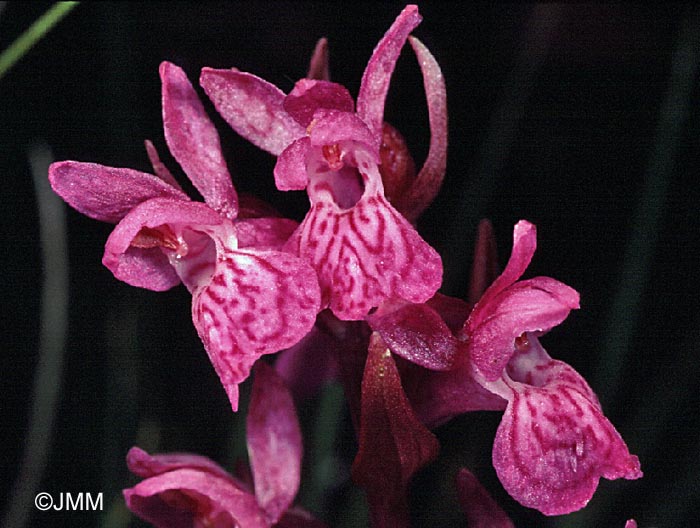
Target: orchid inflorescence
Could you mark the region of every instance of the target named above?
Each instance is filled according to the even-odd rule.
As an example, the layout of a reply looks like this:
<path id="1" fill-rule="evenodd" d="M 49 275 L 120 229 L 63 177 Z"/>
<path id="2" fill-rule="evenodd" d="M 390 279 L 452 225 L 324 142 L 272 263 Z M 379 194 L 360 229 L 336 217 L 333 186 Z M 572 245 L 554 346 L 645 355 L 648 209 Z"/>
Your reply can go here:
<path id="1" fill-rule="evenodd" d="M 191 454 L 151 455 L 136 447 L 126 456 L 129 469 L 144 480 L 123 492 L 129 509 L 155 526 L 325 526 L 294 502 L 301 481 L 302 438 L 294 404 L 330 378 L 342 381 L 359 443 L 351 477 L 366 492 L 373 526 L 408 526 L 410 477 L 438 456 L 439 441 L 430 430 L 465 412 L 484 410 L 504 412 L 493 443 L 493 465 L 505 490 L 520 503 L 548 515 L 566 514 L 586 506 L 601 479 L 641 478 L 640 464 L 603 413 L 595 393 L 571 366 L 551 358 L 539 342 L 540 336 L 563 321 L 580 304 L 577 291 L 547 276 L 521 280 L 536 250 L 536 227 L 523 219 L 514 226 L 512 253 L 503 273 L 497 275 L 492 229 L 486 220 L 479 227 L 469 302 L 439 294 L 443 266 L 439 255 L 417 232 L 413 223 L 436 196 L 445 172 L 447 140 L 446 94 L 442 72 L 428 49 L 410 34 L 421 21 L 417 6 L 407 5 L 377 45 L 367 65 L 356 101 L 346 88 L 329 80 L 326 40 L 319 41 L 308 73 L 288 94 L 255 75 L 232 69 L 203 68 L 199 83 L 225 121 L 241 136 L 277 158 L 273 177 L 279 191 L 306 190 L 311 206 L 300 223 L 282 217 L 261 200 L 236 193 L 224 159 L 217 131 L 183 70 L 170 62 L 161 63 L 163 125 L 168 149 L 205 201 L 192 201 L 162 162 L 151 141 L 145 143 L 154 174 L 75 161 L 54 162 L 48 173 L 53 188 L 70 206 L 95 219 L 116 224 L 106 243 L 103 263 L 120 281 L 159 292 L 183 283 L 192 295 L 192 320 L 235 412 L 239 404 L 239 385 L 254 373 L 247 421 L 249 467 L 231 475 L 209 459 Z M 427 159 L 418 172 L 400 133 L 384 121 L 384 104 L 396 61 L 407 40 L 418 58 L 428 104 L 431 138 Z M 512 526 L 512 522 L 467 468 L 460 468 L 455 479 L 457 495 L 470 526 Z M 261 356 L 278 353 L 273 367 Z"/>

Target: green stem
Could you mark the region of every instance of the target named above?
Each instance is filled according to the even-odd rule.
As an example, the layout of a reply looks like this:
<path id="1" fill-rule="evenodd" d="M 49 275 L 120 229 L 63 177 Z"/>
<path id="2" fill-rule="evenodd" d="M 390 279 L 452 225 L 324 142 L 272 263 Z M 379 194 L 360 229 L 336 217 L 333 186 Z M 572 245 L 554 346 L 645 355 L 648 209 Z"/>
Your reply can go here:
<path id="1" fill-rule="evenodd" d="M 10 68 L 21 58 L 63 18 L 80 2 L 77 1 L 68 1 L 64 2 L 57 2 L 43 15 L 38 19 L 0 55 L 0 77 L 1 79 Z"/>

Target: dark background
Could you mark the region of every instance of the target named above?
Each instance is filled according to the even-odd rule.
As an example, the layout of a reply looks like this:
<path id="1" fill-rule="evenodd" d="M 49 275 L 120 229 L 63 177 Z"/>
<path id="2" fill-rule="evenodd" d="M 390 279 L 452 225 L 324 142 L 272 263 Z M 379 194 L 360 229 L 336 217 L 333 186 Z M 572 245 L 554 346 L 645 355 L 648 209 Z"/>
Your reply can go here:
<path id="1" fill-rule="evenodd" d="M 425 2 L 420 5 L 424 20 L 414 34 L 426 43 L 443 68 L 448 91 L 450 138 L 448 169 L 443 191 L 419 223 L 420 232 L 443 254 L 446 293 L 462 297 L 466 290 L 475 226 L 482 216 L 493 220 L 503 264 L 509 254 L 513 224 L 523 217 L 537 224 L 539 248 L 527 276 L 550 275 L 579 290 L 582 308 L 542 341 L 553 357 L 569 362 L 591 382 L 608 416 L 643 463 L 644 480 L 604 482 L 585 511 L 551 520 L 518 505 L 503 492 L 490 464 L 490 448 L 500 415 L 487 413 L 460 417 L 438 430 L 443 458 L 416 478 L 413 501 L 416 526 L 464 526 L 450 483 L 456 467 L 466 465 L 476 473 L 519 526 L 624 526 L 625 518 L 636 517 L 641 527 L 691 526 L 700 521 L 698 359 L 699 312 L 697 263 L 700 255 L 698 218 L 700 11 L 680 3 L 657 7 L 628 4 L 610 5 Z M 34 145 L 48 144 L 56 160 L 74 159 L 149 171 L 142 140 L 152 138 L 168 166 L 184 181 L 165 149 L 160 114 L 159 63 L 165 59 L 179 64 L 195 83 L 201 67 L 234 67 L 257 74 L 288 91 L 305 72 L 317 37 L 330 38 L 332 78 L 356 94 L 367 58 L 404 4 L 393 2 L 271 2 L 179 3 L 82 3 L 0 81 L 0 154 L 3 294 L 0 459 L 3 505 L 6 510 L 27 435 L 33 378 L 38 360 L 42 276 L 50 262 L 42 262 L 37 206 L 28 159 Z M 70 289 L 69 330 L 48 463 L 39 491 L 104 493 L 105 512 L 40 513 L 31 506 L 30 526 L 128 526 L 119 491 L 135 483 L 122 462 L 129 446 L 202 453 L 231 468 L 233 455 L 241 453 L 242 421 L 233 415 L 192 326 L 189 311 L 190 297 L 182 286 L 160 295 L 121 284 L 99 263 L 110 227 L 68 210 L 67 215 Z M 218 127 L 237 189 L 259 193 L 292 217 L 302 218 L 305 196 L 277 193 L 271 179 L 274 159 L 236 136 L 206 103 Z M 422 162 L 429 136 L 420 73 L 408 49 L 397 64 L 385 117 L 404 133 L 418 163 Z M 0 10 L 0 50 L 5 48 L 52 4 L 8 2 Z M 341 481 L 324 504 L 325 518 L 333 526 L 362 525 L 354 496 Z M 342 476 L 353 453 L 352 442 L 344 441 L 347 451 L 337 465 Z M 306 424 L 317 410 L 301 409 Z"/>

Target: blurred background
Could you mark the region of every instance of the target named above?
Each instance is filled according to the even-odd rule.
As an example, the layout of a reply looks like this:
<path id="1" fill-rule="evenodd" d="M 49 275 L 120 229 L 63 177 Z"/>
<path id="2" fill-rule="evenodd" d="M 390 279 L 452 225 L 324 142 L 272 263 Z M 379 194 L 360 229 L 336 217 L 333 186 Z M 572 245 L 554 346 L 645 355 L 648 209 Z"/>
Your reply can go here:
<path id="1" fill-rule="evenodd" d="M 421 2 L 422 23 L 415 32 L 436 57 L 446 78 L 450 124 L 450 150 L 444 190 L 420 220 L 419 231 L 444 257 L 446 294 L 465 297 L 476 224 L 485 217 L 495 225 L 502 265 L 510 252 L 513 225 L 523 217 L 538 225 L 538 250 L 527 276 L 549 275 L 571 285 L 581 293 L 581 309 L 541 340 L 552 356 L 576 367 L 599 394 L 604 410 L 641 462 L 646 477 L 638 481 L 603 481 L 588 507 L 574 515 L 551 519 L 519 506 L 502 490 L 491 464 L 490 451 L 499 413 L 477 413 L 459 417 L 436 431 L 442 446 L 441 458 L 415 478 L 412 502 L 415 526 L 465 526 L 451 483 L 458 466 L 469 466 L 519 526 L 621 526 L 633 516 L 641 527 L 694 526 L 700 521 L 699 289 L 700 227 L 698 220 L 700 148 L 700 9 L 689 5 L 473 3 Z M 160 113 L 159 63 L 166 59 L 181 66 L 195 84 L 202 66 L 248 70 L 288 91 L 305 72 L 317 38 L 329 37 L 331 76 L 355 94 L 372 49 L 404 6 L 398 2 L 254 2 L 90 2 L 79 5 L 0 80 L 0 196 L 3 287 L 0 457 L 3 517 L 17 498 L 24 450 L 42 445 L 28 437 L 33 406 L 42 401 L 46 461 L 35 455 L 25 472 L 37 480 L 38 491 L 104 493 L 104 512 L 37 512 L 29 496 L 27 526 L 143 526 L 125 511 L 120 492 L 137 481 L 126 469 L 124 455 L 132 444 L 156 451 L 190 451 L 209 456 L 230 469 L 243 451 L 244 419 L 234 414 L 191 324 L 189 295 L 183 286 L 162 294 L 139 290 L 118 282 L 100 262 L 110 227 L 62 207 L 52 213 L 42 185 L 48 159 L 86 161 L 150 171 L 142 140 L 150 138 L 180 182 L 185 178 L 165 148 Z M 349 426 L 335 423 L 345 416 L 337 389 L 330 387 L 321 401 L 300 410 L 308 440 L 306 458 L 331 468 L 304 481 L 299 499 L 333 526 L 364 526 L 362 496 L 345 481 L 355 450 Z M 286 214 L 301 220 L 306 202 L 305 194 L 276 192 L 271 176 L 274 159 L 236 136 L 204 101 L 218 128 L 236 188 L 262 196 Z M 408 48 L 399 61 L 387 103 L 386 118 L 404 134 L 418 165 L 426 154 L 429 135 L 420 72 Z M 48 2 L 0 2 L 0 51 L 52 5 Z M 65 319 L 66 347 L 59 345 Z"/>

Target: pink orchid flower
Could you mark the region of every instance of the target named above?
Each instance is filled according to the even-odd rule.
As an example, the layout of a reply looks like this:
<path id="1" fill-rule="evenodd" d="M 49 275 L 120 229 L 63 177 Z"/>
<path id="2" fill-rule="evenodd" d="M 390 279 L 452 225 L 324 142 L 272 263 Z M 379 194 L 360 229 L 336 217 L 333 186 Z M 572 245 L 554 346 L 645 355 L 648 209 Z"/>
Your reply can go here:
<path id="1" fill-rule="evenodd" d="M 461 333 L 468 342 L 468 355 L 473 377 L 482 387 L 508 402 L 494 442 L 493 463 L 504 488 L 520 503 L 549 515 L 566 514 L 584 507 L 591 498 L 601 477 L 635 479 L 642 476 L 638 457 L 631 455 L 619 434 L 603 414 L 597 397 L 582 377 L 567 364 L 551 359 L 536 337 L 562 322 L 572 309 L 578 308 L 579 294 L 564 284 L 547 277 L 518 281 L 528 266 L 536 247 L 536 233 L 533 224 L 521 220 L 515 227 L 513 251 L 505 270 L 486 290 L 472 311 Z"/>
<path id="2" fill-rule="evenodd" d="M 340 320 L 359 320 L 388 297 L 419 303 L 428 300 L 440 286 L 442 271 L 440 256 L 418 234 L 408 221 L 389 202 L 385 195 L 380 171 L 384 105 L 392 72 L 404 43 L 421 19 L 416 6 L 407 6 L 377 45 L 364 73 L 356 105 L 346 88 L 322 78 L 328 75 L 322 64 L 312 65 L 310 72 L 322 79 L 301 79 L 287 96 L 273 85 L 251 74 L 234 70 L 203 69 L 200 82 L 219 112 L 234 130 L 257 146 L 278 157 L 274 172 L 277 187 L 281 190 L 306 190 L 311 204 L 310 210 L 286 246 L 313 265 L 319 276 L 323 307 L 329 307 Z M 444 83 L 435 59 L 417 39 L 411 41 L 423 71 L 430 115 L 432 139 L 427 161 L 403 199 L 405 203 L 414 204 L 409 216 L 415 217 L 431 201 L 440 185 L 445 168 L 446 120 Z M 325 55 L 323 45 L 314 56 L 321 64 Z"/>
<path id="3" fill-rule="evenodd" d="M 202 456 L 187 454 L 173 454 L 151 455 L 138 448 L 132 448 L 126 457 L 129 469 L 144 480 L 132 488 L 124 490 L 127 507 L 140 517 L 158 527 L 169 528 L 189 528 L 209 526 L 220 528 L 263 528 L 271 526 L 321 528 L 325 525 L 300 509 L 291 507 L 300 483 L 302 448 L 302 437 L 291 394 L 271 367 L 260 362 L 256 367 L 247 424 L 248 451 L 251 462 L 252 483 L 232 476 L 214 462 Z"/>
<path id="4" fill-rule="evenodd" d="M 238 384 L 247 378 L 253 364 L 263 354 L 272 353 L 295 344 L 312 328 L 320 305 L 320 291 L 314 269 L 299 258 L 280 249 L 296 225 L 291 221 L 277 218 L 238 219 L 238 198 L 222 155 L 218 135 L 184 72 L 175 65 L 165 62 L 160 67 L 165 138 L 171 152 L 206 202 L 192 202 L 161 162 L 149 141 L 146 145 L 155 171 L 155 176 L 133 170 L 72 161 L 54 163 L 49 169 L 49 178 L 55 192 L 78 211 L 98 220 L 117 223 L 106 244 L 103 262 L 117 278 L 132 285 L 158 291 L 168 290 L 182 281 L 192 294 L 192 315 L 194 324 L 235 410 L 238 403 Z"/>

